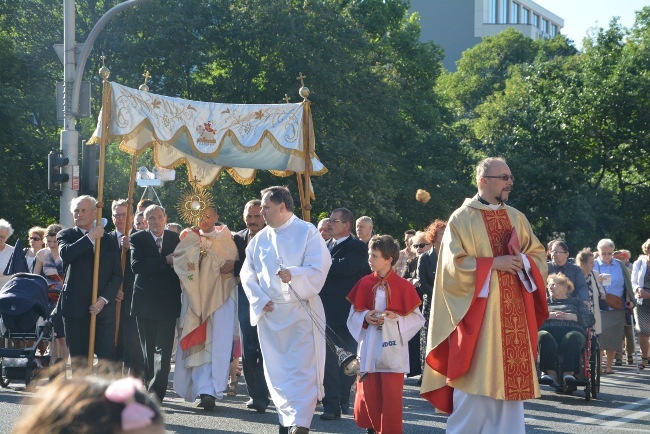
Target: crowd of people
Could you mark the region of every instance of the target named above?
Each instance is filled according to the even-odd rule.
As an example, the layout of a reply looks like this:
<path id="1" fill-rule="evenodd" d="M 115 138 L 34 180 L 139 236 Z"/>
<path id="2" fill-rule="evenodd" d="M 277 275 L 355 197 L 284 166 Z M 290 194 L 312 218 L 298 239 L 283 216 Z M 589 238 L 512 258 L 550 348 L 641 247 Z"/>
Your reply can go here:
<path id="1" fill-rule="evenodd" d="M 637 329 L 641 354 L 639 369 L 647 367 L 650 340 L 650 239 L 643 244 L 640 259 L 630 264 L 630 251 L 616 250 L 613 240 L 602 239 L 593 253 L 588 247 L 577 252 L 574 260 L 565 240 L 553 240 L 544 249 L 523 214 L 505 204 L 515 181 L 504 159 L 488 157 L 475 168 L 478 191 L 446 220 L 436 220 L 421 231 L 410 229 L 404 233 L 404 249 L 389 235 L 375 235 L 371 216 L 354 217 L 349 208 L 336 208 L 315 227 L 295 216 L 292 195 L 286 187 L 269 187 L 243 206 L 244 230 L 233 233 L 220 219 L 216 205 L 208 205 L 195 228 L 168 222 L 164 207 L 144 199 L 131 211 L 126 199 L 112 202 L 113 232 L 95 224 L 96 200 L 90 196 L 76 197 L 69 207 L 76 224 L 72 229 L 54 225 L 29 229 L 29 245 L 23 252 L 33 273 L 44 275 L 57 298 L 53 319 L 55 336 L 49 351 L 53 360 L 70 360 L 75 371 L 88 365 L 91 317 L 95 317 L 94 353 L 101 361 L 119 361 L 122 371 L 137 379 L 127 385 L 113 379 L 133 396 L 145 391 L 164 404 L 171 364 L 175 362 L 174 389 L 177 395 L 205 410 L 212 410 L 225 394 L 235 395 L 240 356 L 249 400 L 245 407 L 263 414 L 272 401 L 279 416 L 279 433 L 307 434 L 318 402 L 324 405 L 320 420 L 333 421 L 352 411 L 357 425 L 368 433 L 402 433 L 402 395 L 405 376 L 420 376 L 421 395 L 448 416 L 447 432 L 524 432 L 523 401 L 540 396 L 539 383 L 558 388 L 580 382 L 580 354 L 587 344 L 587 329 L 592 327 L 605 354 L 603 374 L 611 374 L 622 361 L 624 342 L 628 363 L 632 363 L 634 340 L 626 337 L 626 330 Z M 0 219 L 0 267 L 4 270 L 14 251 L 5 241 L 14 234 L 10 223 Z M 359 375 L 349 375 L 340 363 L 342 352 L 358 354 Z M 161 424 L 158 407 L 144 398 L 137 398 L 148 408 L 145 427 Z M 95 249 L 99 249 L 98 289 L 96 301 L 92 294 Z M 110 401 L 110 382 L 97 380 L 103 399 Z M 541 374 L 538 380 L 536 361 L 538 348 Z"/>

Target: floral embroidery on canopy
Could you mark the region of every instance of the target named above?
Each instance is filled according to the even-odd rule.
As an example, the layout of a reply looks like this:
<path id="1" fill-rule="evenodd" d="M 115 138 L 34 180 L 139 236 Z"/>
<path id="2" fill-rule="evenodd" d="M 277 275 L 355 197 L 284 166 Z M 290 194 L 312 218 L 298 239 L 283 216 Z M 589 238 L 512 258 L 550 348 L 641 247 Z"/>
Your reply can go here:
<path id="1" fill-rule="evenodd" d="M 218 178 L 222 170 L 226 170 L 236 181 L 245 184 L 252 182 L 258 170 L 268 170 L 279 177 L 305 172 L 305 143 L 308 143 L 308 152 L 310 164 L 309 175 L 316 176 L 324 174 L 327 170 L 315 154 L 313 133 L 306 141 L 304 124 L 313 132 L 311 111 L 304 109 L 304 103 L 290 104 L 230 104 L 199 102 L 164 96 L 137 90 L 110 82 L 110 123 L 108 127 L 109 141 L 120 140 L 120 150 L 133 154 L 138 154 L 153 146 L 156 165 L 167 168 L 172 168 L 181 164 L 187 164 L 190 179 L 198 179 L 202 186 L 212 185 Z M 97 128 L 88 144 L 99 143 L 103 128 L 100 114 Z"/>

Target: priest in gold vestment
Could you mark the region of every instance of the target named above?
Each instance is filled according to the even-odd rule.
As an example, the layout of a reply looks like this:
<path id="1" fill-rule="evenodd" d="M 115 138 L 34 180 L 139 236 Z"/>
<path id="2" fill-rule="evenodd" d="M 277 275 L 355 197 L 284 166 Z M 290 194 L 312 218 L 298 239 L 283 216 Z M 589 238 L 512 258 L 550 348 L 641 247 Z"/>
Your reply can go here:
<path id="1" fill-rule="evenodd" d="M 547 267 L 544 247 L 535 236 L 527 219 L 522 213 L 504 203 L 508 198 L 514 179 L 506 162 L 500 158 L 488 158 L 479 163 L 476 169 L 478 193 L 474 198 L 466 200 L 451 216 L 444 234 L 438 263 L 429 324 L 426 362 L 420 394 L 439 409 L 450 414 L 447 424 L 447 433 L 525 433 L 523 401 L 540 396 L 535 363 L 537 350 L 537 330 L 548 316 L 545 293 Z"/>
<path id="2" fill-rule="evenodd" d="M 223 399 L 223 391 L 227 389 L 235 328 L 237 301 L 237 281 L 233 273 L 235 261 L 238 257 L 238 252 L 230 231 L 225 225 L 216 226 L 219 216 L 216 209 L 210 205 L 199 221 L 200 233 L 189 231 L 178 245 L 174 253 L 174 268 L 180 279 L 183 286 L 179 339 L 176 356 L 174 383 L 174 391 L 188 402 L 200 399 L 199 406 L 206 410 L 212 410 L 215 406 L 215 401 Z"/>

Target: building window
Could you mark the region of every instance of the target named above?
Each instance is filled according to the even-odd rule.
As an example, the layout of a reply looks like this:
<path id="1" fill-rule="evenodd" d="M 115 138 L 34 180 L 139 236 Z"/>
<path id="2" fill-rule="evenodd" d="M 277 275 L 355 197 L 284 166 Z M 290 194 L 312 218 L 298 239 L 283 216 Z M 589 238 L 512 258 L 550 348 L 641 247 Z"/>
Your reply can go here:
<path id="1" fill-rule="evenodd" d="M 501 0 L 500 3 L 500 9 L 499 13 L 500 19 L 499 23 L 503 24 L 507 24 L 508 22 L 508 6 L 509 0 Z"/>
<path id="2" fill-rule="evenodd" d="M 497 0 L 488 0 L 488 23 L 492 24 L 496 24 L 497 22 Z"/>
<path id="3" fill-rule="evenodd" d="M 521 20 L 521 24 L 529 24 L 529 16 L 530 12 L 528 9 L 524 8 L 522 8 Z"/>
<path id="4" fill-rule="evenodd" d="M 534 13 L 532 15 L 532 25 L 537 28 L 539 27 L 539 15 L 538 15 Z"/>
<path id="5" fill-rule="evenodd" d="M 548 21 L 546 19 L 542 19 L 542 26 L 541 30 L 545 33 L 548 33 Z"/>
<path id="6" fill-rule="evenodd" d="M 554 24 L 552 24 L 551 27 L 551 36 L 555 37 L 558 33 L 558 26 Z"/>
<path id="7" fill-rule="evenodd" d="M 513 24 L 517 24 L 520 22 L 519 17 L 519 4 L 515 2 L 511 2 L 511 23 Z"/>

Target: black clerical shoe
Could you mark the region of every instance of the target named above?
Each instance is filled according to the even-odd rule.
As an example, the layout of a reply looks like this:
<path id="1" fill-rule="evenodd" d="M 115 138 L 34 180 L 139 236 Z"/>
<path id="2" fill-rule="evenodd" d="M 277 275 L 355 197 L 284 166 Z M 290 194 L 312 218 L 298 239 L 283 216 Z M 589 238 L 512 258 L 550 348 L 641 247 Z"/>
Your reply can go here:
<path id="1" fill-rule="evenodd" d="M 200 401 L 198 405 L 198 407 L 202 407 L 203 409 L 207 411 L 211 411 L 214 409 L 216 405 L 215 401 L 215 397 L 212 396 L 207 394 L 201 394 L 200 397 Z"/>
<path id="2" fill-rule="evenodd" d="M 376 431 L 374 429 L 370 428 L 369 428 L 367 429 L 366 430 L 366 434 L 376 434 Z"/>
<path id="3" fill-rule="evenodd" d="M 320 419 L 323 420 L 331 420 L 340 419 L 341 415 L 341 413 L 328 412 L 324 412 L 324 413 L 320 415 Z"/>
<path id="4" fill-rule="evenodd" d="M 297 426 L 293 426 L 289 431 L 289 434 L 308 434 L 309 432 L 309 428 Z"/>

